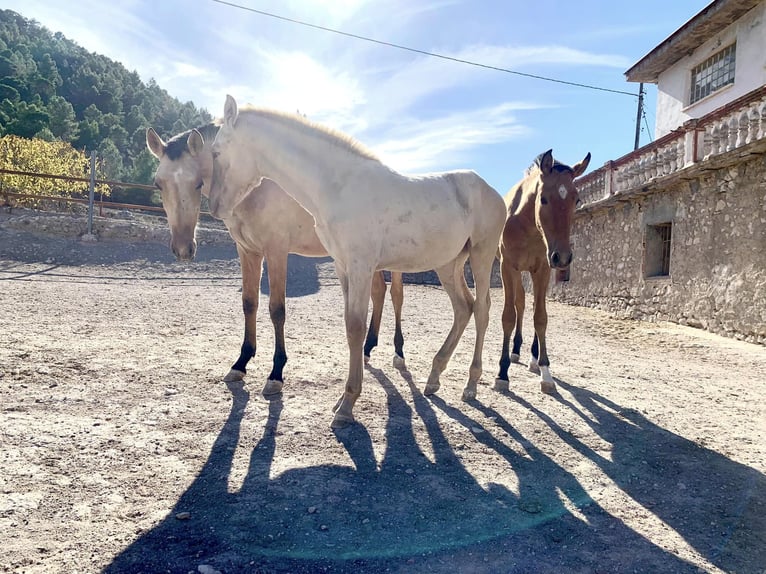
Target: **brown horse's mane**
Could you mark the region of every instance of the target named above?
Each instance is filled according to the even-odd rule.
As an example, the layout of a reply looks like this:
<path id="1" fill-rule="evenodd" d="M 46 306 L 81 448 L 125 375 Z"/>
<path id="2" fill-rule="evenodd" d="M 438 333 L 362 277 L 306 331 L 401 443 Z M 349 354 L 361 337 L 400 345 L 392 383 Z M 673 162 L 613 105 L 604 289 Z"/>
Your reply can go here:
<path id="1" fill-rule="evenodd" d="M 531 165 L 526 169 L 524 173 L 524 177 L 527 177 L 540 170 L 540 164 L 545 153 L 545 152 L 537 156 Z M 559 172 L 568 171 L 573 174 L 574 172 L 572 167 L 559 161 L 554 158 L 553 163 L 553 170 Z"/>
<path id="2" fill-rule="evenodd" d="M 351 136 L 319 123 L 312 121 L 301 115 L 292 113 L 250 106 L 244 106 L 238 110 L 240 115 L 260 116 L 280 124 L 294 126 L 307 135 L 315 135 L 334 145 L 341 147 L 364 158 L 380 162 L 379 158 L 371 151 Z"/>
<path id="3" fill-rule="evenodd" d="M 533 185 L 529 185 L 532 178 L 540 173 L 540 164 L 545 152 L 537 156 L 531 165 L 524 171 L 523 178 L 512 187 L 506 196 L 508 203 L 510 213 L 517 213 L 522 206 L 527 204 L 531 201 L 535 194 L 537 187 Z M 557 172 L 569 172 L 574 174 L 573 168 L 554 159 L 553 162 L 553 170 Z"/>
<path id="4" fill-rule="evenodd" d="M 165 155 L 172 161 L 178 160 L 188 149 L 187 142 L 188 137 L 192 130 L 192 128 L 174 136 L 166 142 Z M 220 120 L 216 120 L 199 127 L 195 128 L 202 136 L 204 140 L 212 142 L 221 124 Z"/>

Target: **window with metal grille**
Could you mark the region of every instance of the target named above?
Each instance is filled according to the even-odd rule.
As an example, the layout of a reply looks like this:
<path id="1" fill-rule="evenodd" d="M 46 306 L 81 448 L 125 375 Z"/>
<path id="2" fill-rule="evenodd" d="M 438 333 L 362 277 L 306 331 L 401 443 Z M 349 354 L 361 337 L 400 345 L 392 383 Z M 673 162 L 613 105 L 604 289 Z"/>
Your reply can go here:
<path id="1" fill-rule="evenodd" d="M 670 265 L 672 230 L 672 223 L 668 222 L 657 225 L 647 226 L 646 232 L 645 251 L 645 277 L 656 277 L 669 276 Z"/>
<path id="2" fill-rule="evenodd" d="M 690 105 L 698 101 L 726 85 L 734 83 L 735 73 L 736 42 L 720 51 L 692 69 L 691 75 Z"/>

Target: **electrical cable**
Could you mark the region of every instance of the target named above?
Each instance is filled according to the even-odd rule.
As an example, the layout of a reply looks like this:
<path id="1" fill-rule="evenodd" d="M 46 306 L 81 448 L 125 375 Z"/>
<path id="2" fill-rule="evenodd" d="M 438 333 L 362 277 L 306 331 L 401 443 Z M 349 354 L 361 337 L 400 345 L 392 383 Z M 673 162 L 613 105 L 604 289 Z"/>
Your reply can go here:
<path id="1" fill-rule="evenodd" d="M 563 80 L 512 70 L 505 68 L 480 63 L 464 59 L 418 49 L 334 29 L 248 7 L 224 0 L 210 0 L 216 3 L 307 27 L 385 46 L 450 61 L 535 79 L 595 90 L 637 97 L 638 94 L 629 92 Z"/>

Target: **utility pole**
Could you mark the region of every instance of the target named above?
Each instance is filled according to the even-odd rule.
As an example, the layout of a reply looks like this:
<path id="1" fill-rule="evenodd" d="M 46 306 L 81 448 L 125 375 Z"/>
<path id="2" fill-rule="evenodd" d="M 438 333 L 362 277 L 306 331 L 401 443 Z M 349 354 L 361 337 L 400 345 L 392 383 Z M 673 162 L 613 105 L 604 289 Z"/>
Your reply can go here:
<path id="1" fill-rule="evenodd" d="M 643 113 L 643 98 L 644 94 L 643 87 L 643 82 L 641 82 L 639 86 L 638 102 L 635 135 L 634 150 L 638 149 L 639 145 L 640 135 L 640 124 Z"/>

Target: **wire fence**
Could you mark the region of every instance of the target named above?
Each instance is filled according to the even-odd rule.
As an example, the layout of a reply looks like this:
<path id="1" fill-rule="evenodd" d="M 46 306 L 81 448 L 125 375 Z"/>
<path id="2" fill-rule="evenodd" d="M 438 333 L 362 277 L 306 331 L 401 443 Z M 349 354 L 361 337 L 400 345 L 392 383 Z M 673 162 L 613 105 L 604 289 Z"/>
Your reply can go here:
<path id="1" fill-rule="evenodd" d="M 164 213 L 164 208 L 160 206 L 109 201 L 104 199 L 104 195 L 100 194 L 99 199 L 95 199 L 95 190 L 93 190 L 94 199 L 90 198 L 90 185 L 107 185 L 111 189 L 118 188 L 128 190 L 133 189 L 155 191 L 156 187 L 151 185 L 91 178 L 67 176 L 7 169 L 0 169 L 0 175 L 12 175 L 73 182 L 80 182 L 89 184 L 84 189 L 84 196 L 87 191 L 89 197 L 80 197 L 61 194 L 50 194 L 30 193 L 9 189 L 0 182 L 0 196 L 3 200 L 3 205 L 12 206 L 11 200 L 33 200 L 43 203 L 47 203 L 55 205 L 68 204 L 83 204 L 92 207 L 98 205 L 99 215 L 103 215 L 104 208 L 111 209 L 123 209 Z"/>

